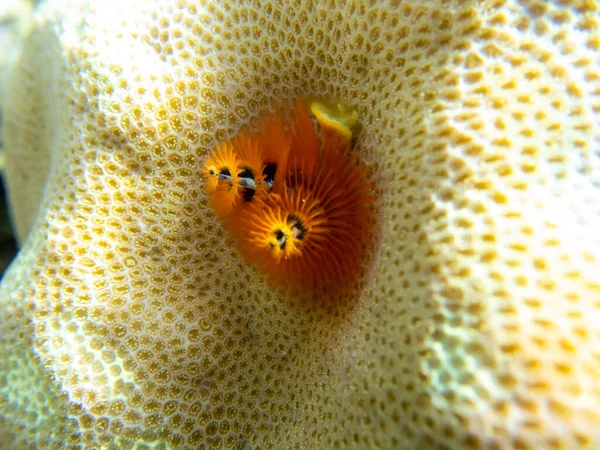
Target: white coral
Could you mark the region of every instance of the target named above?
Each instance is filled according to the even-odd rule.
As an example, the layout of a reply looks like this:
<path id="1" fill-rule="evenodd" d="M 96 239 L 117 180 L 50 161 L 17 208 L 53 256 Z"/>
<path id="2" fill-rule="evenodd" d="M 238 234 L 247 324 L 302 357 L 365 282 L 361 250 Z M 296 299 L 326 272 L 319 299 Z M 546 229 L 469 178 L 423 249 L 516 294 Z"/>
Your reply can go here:
<path id="1" fill-rule="evenodd" d="M 351 448 L 540 448 L 600 446 L 600 390 L 600 284 L 597 280 L 600 254 L 599 162 L 600 18 L 597 1 L 503 1 L 275 2 L 99 1 L 46 1 L 12 76 L 5 129 L 11 199 L 23 249 L 0 286 L 0 379 L 3 446 L 99 445 L 129 447 L 136 444 L 184 446 Z M 357 106 L 361 127 L 356 148 L 374 171 L 379 194 L 380 236 L 362 291 L 343 302 L 305 303 L 272 291 L 254 267 L 244 264 L 212 214 L 203 193 L 200 171 L 205 154 L 277 102 L 310 94 Z"/>

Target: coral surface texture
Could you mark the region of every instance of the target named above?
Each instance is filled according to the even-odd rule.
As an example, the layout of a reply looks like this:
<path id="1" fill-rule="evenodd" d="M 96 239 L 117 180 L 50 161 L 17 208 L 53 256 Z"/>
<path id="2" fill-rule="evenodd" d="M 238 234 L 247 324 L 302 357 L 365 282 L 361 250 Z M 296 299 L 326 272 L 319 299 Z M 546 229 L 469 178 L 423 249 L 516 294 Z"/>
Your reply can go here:
<path id="1" fill-rule="evenodd" d="M 102 0 L 46 0 L 36 5 L 32 27 L 9 74 L 3 124 L 7 178 L 13 217 L 22 248 L 0 284 L 0 449 L 262 448 L 289 449 L 600 449 L 600 4 L 595 0 Z M 272 285 L 256 263 L 245 260 L 213 210 L 205 190 L 204 164 L 217 147 L 245 129 L 257 130 L 266 113 L 299 97 L 350 106 L 356 113 L 352 150 L 363 165 L 373 201 L 373 238 L 352 288 L 335 293 L 288 291 Z"/>

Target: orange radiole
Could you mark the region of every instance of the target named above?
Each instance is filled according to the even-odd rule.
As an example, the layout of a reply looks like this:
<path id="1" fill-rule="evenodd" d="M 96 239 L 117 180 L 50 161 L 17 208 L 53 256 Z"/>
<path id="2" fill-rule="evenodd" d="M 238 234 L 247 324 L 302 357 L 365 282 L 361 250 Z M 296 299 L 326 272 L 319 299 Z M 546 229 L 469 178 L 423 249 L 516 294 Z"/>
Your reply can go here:
<path id="1" fill-rule="evenodd" d="M 341 116 L 317 101 L 309 105 L 320 126 L 320 136 L 316 131 L 308 109 L 299 99 L 289 108 L 283 108 L 263 119 L 256 130 L 245 129 L 233 139 L 218 146 L 206 162 L 204 168 L 205 186 L 211 204 L 229 232 L 237 241 L 242 255 L 248 261 L 256 263 L 272 282 L 284 287 L 301 286 L 306 289 L 333 289 L 351 287 L 358 278 L 363 253 L 369 246 L 373 216 L 372 184 L 366 179 L 365 166 L 358 161 L 358 156 L 351 148 L 351 128 L 356 121 L 356 113 L 344 106 Z"/>
<path id="2" fill-rule="evenodd" d="M 205 179 L 206 190 L 210 198 L 212 207 L 220 217 L 226 216 L 238 201 L 240 196 L 239 181 L 238 176 L 240 161 L 231 143 L 225 143 L 217 148 L 205 164 L 203 172 Z"/>

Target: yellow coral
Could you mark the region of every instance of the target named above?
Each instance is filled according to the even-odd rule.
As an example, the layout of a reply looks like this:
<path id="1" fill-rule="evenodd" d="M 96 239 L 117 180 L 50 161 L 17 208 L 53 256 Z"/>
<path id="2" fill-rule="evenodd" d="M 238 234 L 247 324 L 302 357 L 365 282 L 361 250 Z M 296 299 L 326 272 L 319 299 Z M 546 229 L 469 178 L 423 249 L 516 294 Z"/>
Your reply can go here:
<path id="1" fill-rule="evenodd" d="M 600 446 L 600 295 L 599 124 L 600 72 L 599 5 L 594 0 L 386 1 L 119 1 L 49 0 L 40 4 L 33 31 L 12 74 L 4 129 L 10 195 L 23 249 L 0 285 L 0 444 L 3 448 L 172 446 L 308 448 L 575 448 Z M 299 96 L 327 98 L 333 103 L 356 105 L 360 125 L 355 146 L 377 179 L 382 229 L 361 292 L 321 305 L 273 292 L 253 265 L 244 263 L 211 212 L 203 190 L 202 163 L 213 148 L 234 135 L 273 104 Z"/>
<path id="2" fill-rule="evenodd" d="M 356 111 L 352 108 L 346 105 L 328 105 L 320 101 L 313 101 L 310 106 L 311 110 L 318 120 L 321 127 L 322 136 L 324 140 L 336 139 L 340 139 L 344 142 L 349 142 L 352 137 L 352 129 L 356 124 L 358 120 Z"/>

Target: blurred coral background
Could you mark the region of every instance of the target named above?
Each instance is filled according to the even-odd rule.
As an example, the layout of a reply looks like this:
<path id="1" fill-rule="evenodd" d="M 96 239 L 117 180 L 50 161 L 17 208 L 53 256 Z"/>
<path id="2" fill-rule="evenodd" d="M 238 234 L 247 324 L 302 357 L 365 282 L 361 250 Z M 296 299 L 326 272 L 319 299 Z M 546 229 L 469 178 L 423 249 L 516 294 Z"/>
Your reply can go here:
<path id="1" fill-rule="evenodd" d="M 8 68 L 15 57 L 21 39 L 26 32 L 31 14 L 37 1 L 33 0 L 1 0 L 0 5 L 0 129 L 2 120 L 2 107 L 6 86 L 6 77 Z M 4 180 L 0 184 L 0 278 L 15 255 L 17 250 L 9 215 L 8 210 Z M 2 135 L 0 133 L 0 171 L 4 172 L 4 152 Z"/>

